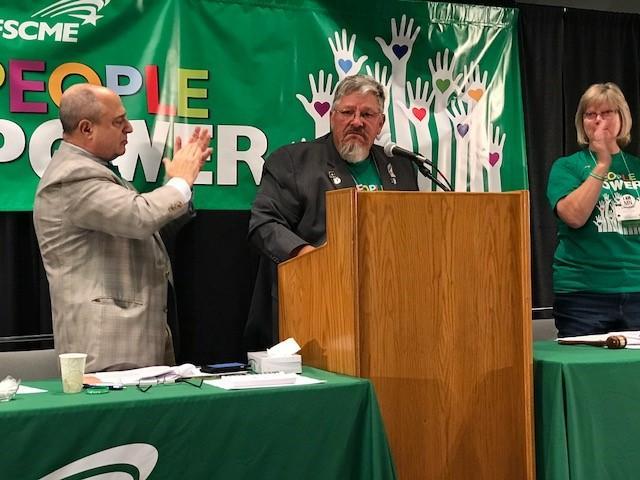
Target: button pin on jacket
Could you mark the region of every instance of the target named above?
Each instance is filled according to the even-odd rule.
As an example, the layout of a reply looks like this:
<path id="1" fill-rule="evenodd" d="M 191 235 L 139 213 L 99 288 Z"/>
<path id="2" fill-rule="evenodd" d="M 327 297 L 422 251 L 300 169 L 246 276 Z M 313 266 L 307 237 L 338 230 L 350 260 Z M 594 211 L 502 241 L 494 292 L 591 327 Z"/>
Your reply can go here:
<path id="1" fill-rule="evenodd" d="M 396 176 L 393 170 L 391 163 L 388 163 L 387 165 L 387 169 L 389 174 L 391 183 L 393 184 L 397 184 L 397 181 Z"/>
<path id="2" fill-rule="evenodd" d="M 331 170 L 328 173 L 328 175 L 334 184 L 335 185 L 339 185 L 341 182 L 341 178 L 336 175 L 335 171 Z"/>

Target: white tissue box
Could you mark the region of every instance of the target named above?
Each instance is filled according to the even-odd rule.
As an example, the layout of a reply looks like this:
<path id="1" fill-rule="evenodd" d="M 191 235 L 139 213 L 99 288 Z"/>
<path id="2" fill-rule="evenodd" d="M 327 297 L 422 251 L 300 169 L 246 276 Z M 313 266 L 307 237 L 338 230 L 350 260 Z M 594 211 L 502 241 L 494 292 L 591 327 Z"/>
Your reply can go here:
<path id="1" fill-rule="evenodd" d="M 301 355 L 295 354 L 285 356 L 269 357 L 266 351 L 260 351 L 258 352 L 248 352 L 248 362 L 252 371 L 256 373 L 272 373 L 276 372 L 293 373 L 302 373 L 302 368 Z"/>

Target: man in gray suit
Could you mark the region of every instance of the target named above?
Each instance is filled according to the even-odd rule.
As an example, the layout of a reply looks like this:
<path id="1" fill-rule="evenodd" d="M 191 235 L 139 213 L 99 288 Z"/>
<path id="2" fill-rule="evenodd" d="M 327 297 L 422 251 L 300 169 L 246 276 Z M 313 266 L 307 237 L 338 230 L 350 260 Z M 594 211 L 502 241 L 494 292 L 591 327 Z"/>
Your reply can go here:
<path id="1" fill-rule="evenodd" d="M 174 159 L 163 159 L 169 182 L 151 192 L 141 194 L 110 170 L 110 162 L 124 153 L 128 134 L 133 131 L 119 96 L 107 88 L 80 83 L 69 88 L 62 95 L 59 114 L 63 129 L 63 140 L 43 175 L 37 190 L 34 206 L 34 224 L 50 288 L 55 349 L 59 352 L 83 352 L 88 354 L 86 371 L 90 372 L 175 363 L 173 344 L 167 321 L 169 282 L 173 281 L 169 257 L 158 232 L 163 227 L 187 213 L 191 196 L 191 188 L 205 160 L 211 153 L 209 132 L 197 129 L 185 147 L 177 138 Z"/>

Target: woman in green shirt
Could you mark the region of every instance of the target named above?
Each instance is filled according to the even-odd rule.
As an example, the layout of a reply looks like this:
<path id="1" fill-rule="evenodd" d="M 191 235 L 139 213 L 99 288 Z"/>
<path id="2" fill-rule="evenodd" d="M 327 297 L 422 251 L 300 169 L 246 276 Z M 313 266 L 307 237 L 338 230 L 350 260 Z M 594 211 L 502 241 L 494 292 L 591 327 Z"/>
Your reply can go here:
<path id="1" fill-rule="evenodd" d="M 583 149 L 569 156 L 560 158 L 553 164 L 549 177 L 547 196 L 556 215 L 558 230 L 558 244 L 553 261 L 553 279 L 555 296 L 554 315 L 560 337 L 640 329 L 640 158 L 620 150 L 629 144 L 632 121 L 629 107 L 619 87 L 611 82 L 591 85 L 580 99 L 575 118 L 578 143 Z"/>

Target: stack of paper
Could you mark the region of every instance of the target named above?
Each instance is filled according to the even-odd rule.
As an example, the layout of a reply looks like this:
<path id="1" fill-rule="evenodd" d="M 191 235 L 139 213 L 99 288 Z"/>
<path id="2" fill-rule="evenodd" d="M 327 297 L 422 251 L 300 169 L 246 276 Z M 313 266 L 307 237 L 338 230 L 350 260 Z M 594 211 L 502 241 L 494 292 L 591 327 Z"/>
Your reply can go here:
<path id="1" fill-rule="evenodd" d="M 324 380 L 320 380 L 292 373 L 272 373 L 254 374 L 230 376 L 215 380 L 205 380 L 204 383 L 227 390 L 274 387 L 309 385 L 319 383 L 324 383 Z"/>
<path id="2" fill-rule="evenodd" d="M 166 366 L 153 366 L 129 370 L 106 372 L 99 372 L 91 375 L 101 382 L 107 384 L 132 385 L 172 383 L 181 378 L 188 378 L 196 376 L 202 376 L 200 370 L 192 364 L 183 364 L 181 365 L 172 367 Z M 88 384 L 93 382 L 84 382 Z"/>
<path id="3" fill-rule="evenodd" d="M 288 385 L 296 383 L 296 373 L 266 373 L 264 374 L 258 374 L 238 376 L 228 376 L 221 379 L 223 384 L 224 383 L 231 388 L 254 387 L 267 386 Z"/>

